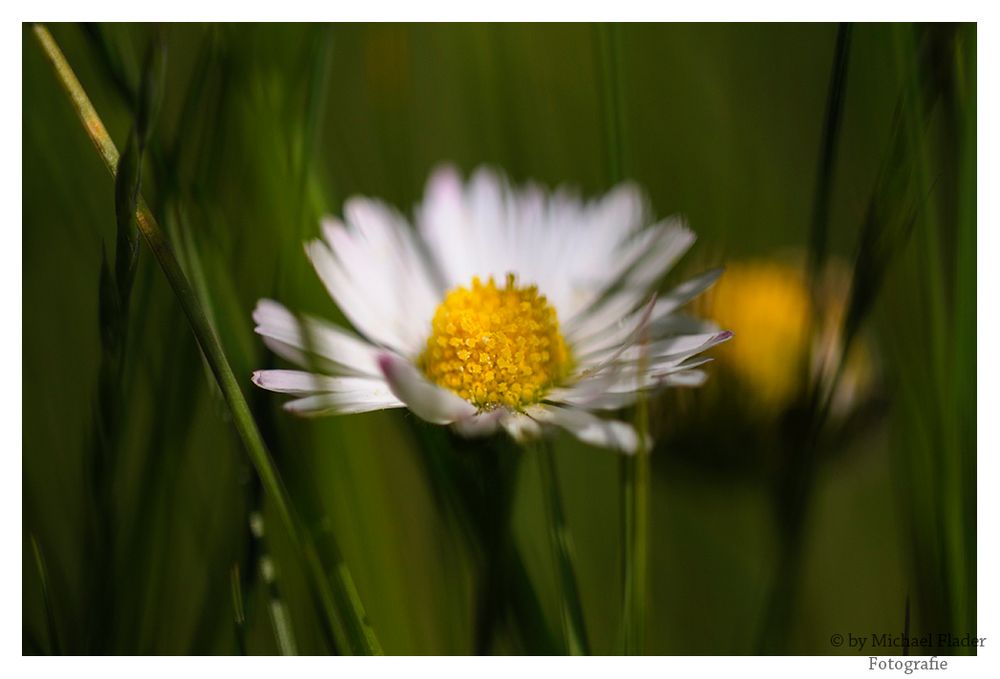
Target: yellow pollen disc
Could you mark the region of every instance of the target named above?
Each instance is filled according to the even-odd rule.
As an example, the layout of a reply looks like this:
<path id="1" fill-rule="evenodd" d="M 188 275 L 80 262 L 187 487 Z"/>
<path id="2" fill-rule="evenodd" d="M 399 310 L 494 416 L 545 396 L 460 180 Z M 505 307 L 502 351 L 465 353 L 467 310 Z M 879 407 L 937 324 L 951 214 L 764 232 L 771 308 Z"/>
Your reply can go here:
<path id="1" fill-rule="evenodd" d="M 514 274 L 507 274 L 505 287 L 499 289 L 492 277 L 485 283 L 475 276 L 470 287 L 458 287 L 450 291 L 436 310 L 432 323 L 432 332 L 420 360 L 423 371 L 433 382 L 456 393 L 481 409 L 487 410 L 502 406 L 518 409 L 539 401 L 550 386 L 567 375 L 570 365 L 570 354 L 560 331 L 556 312 L 534 285 L 523 287 L 516 286 Z"/>

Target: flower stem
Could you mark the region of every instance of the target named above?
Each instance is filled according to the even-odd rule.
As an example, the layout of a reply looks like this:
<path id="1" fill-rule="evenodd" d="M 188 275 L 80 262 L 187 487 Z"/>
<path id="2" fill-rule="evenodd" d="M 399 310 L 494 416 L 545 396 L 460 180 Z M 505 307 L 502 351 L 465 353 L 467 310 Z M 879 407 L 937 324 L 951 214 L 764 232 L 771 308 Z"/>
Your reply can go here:
<path id="1" fill-rule="evenodd" d="M 300 526 L 287 492 L 253 418 L 220 342 L 210 324 L 191 285 L 141 194 L 137 202 L 136 218 L 138 227 L 176 296 L 230 409 L 235 427 L 281 521 L 305 563 L 325 612 L 345 647 L 356 653 L 379 654 L 381 649 L 368 620 L 347 567 L 339 554 L 328 578 L 311 538 Z M 34 25 L 34 33 L 46 56 L 53 66 L 60 83 L 71 99 L 76 112 L 109 171 L 114 177 L 120 154 L 88 97 L 49 31 L 43 25 Z"/>
<path id="2" fill-rule="evenodd" d="M 644 653 L 646 645 L 648 582 L 648 551 L 650 478 L 648 432 L 648 407 L 641 391 L 637 401 L 635 421 L 640 443 L 635 454 L 621 457 L 623 544 L 623 649 L 626 655 L 639 655 Z"/>
<path id="3" fill-rule="evenodd" d="M 537 457 L 548 522 L 550 542 L 556 567 L 560 591 L 561 620 L 567 652 L 573 655 L 590 655 L 590 649 L 587 637 L 580 594 L 573 564 L 572 540 L 565 519 L 559 488 L 554 455 L 551 444 L 543 440 L 537 446 Z"/>

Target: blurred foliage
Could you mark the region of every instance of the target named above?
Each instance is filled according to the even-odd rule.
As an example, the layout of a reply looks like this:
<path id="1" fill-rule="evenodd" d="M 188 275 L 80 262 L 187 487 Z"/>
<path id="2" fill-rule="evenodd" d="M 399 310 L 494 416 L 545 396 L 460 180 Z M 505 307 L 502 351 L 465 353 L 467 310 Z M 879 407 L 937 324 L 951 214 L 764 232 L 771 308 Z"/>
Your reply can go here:
<path id="1" fill-rule="evenodd" d="M 323 553 L 324 535 L 336 535 L 382 645 L 390 653 L 560 652 L 556 579 L 537 467 L 504 441 L 471 446 L 400 411 L 307 421 L 286 416 L 272 396 L 251 388 L 249 372 L 275 363 L 253 334 L 250 311 L 260 296 L 343 321 L 303 256 L 301 241 L 317 233 L 318 218 L 354 193 L 374 194 L 406 210 L 418 200 L 430 168 L 443 161 L 498 165 L 513 177 L 603 192 L 620 173 L 646 187 L 657 215 L 683 213 L 700 239 L 668 283 L 727 261 L 771 260 L 808 247 L 837 27 L 829 25 L 626 25 L 611 31 L 593 25 L 175 25 L 116 25 L 50 27 L 120 148 L 130 133 L 142 62 L 157 29 L 168 49 L 162 106 L 146 151 L 141 186 L 209 313 L 293 497 Z M 705 390 L 669 393 L 650 406 L 654 434 L 649 653 L 753 653 L 774 584 L 793 592 L 783 652 L 831 653 L 831 633 L 900 632 L 908 596 L 915 609 L 913 631 L 975 632 L 976 27 L 862 25 L 851 36 L 841 128 L 831 171 L 827 250 L 847 263 L 884 253 L 865 314 L 871 351 L 885 382 L 821 438 L 796 583 L 774 582 L 783 543 L 772 492 L 788 463 L 780 426 L 759 415 L 760 395 L 721 368 Z M 276 653 L 284 633 L 301 653 L 335 652 L 291 546 L 269 511 L 182 314 L 147 250 L 139 249 L 123 369 L 124 408 L 110 487 L 114 607 L 96 628 L 91 585 L 94 509 L 88 464 L 102 351 L 98 309 L 102 250 L 116 238 L 114 188 L 27 28 L 23 34 L 23 481 L 23 652 Z M 621 609 L 618 459 L 559 436 L 555 452 L 592 652 L 617 652 Z M 760 361 L 791 360 L 798 350 L 768 348 L 767 327 L 760 334 Z M 277 596 L 290 619 L 283 633 L 270 605 Z M 260 510 L 267 541 L 251 533 L 250 516 Z M 726 351 L 747 351 L 738 334 Z"/>

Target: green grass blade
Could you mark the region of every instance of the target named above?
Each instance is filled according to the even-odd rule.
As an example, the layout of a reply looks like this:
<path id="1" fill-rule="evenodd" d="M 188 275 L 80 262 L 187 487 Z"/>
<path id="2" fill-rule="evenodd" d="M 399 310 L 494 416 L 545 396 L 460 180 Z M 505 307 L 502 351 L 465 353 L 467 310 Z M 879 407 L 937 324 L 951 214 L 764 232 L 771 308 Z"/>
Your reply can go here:
<path id="1" fill-rule="evenodd" d="M 618 25 L 605 23 L 597 26 L 599 58 L 602 70 L 602 85 L 604 122 L 607 144 L 609 179 L 612 184 L 623 180 L 625 163 L 624 152 L 624 128 L 621 85 L 620 78 L 620 29 Z"/>
<path id="2" fill-rule="evenodd" d="M 47 630 L 51 653 L 60 656 L 63 652 L 54 611 L 49 584 L 47 567 L 41 549 L 34 534 L 30 536 L 35 564 L 40 580 L 44 604 Z"/>
<path id="3" fill-rule="evenodd" d="M 836 154 L 840 133 L 847 81 L 847 75 L 852 27 L 848 22 L 839 25 L 834 53 L 834 60 L 829 85 L 823 128 L 820 157 L 813 208 L 809 258 L 809 270 L 814 296 L 820 275 L 825 263 L 827 251 L 830 210 L 829 208 Z"/>

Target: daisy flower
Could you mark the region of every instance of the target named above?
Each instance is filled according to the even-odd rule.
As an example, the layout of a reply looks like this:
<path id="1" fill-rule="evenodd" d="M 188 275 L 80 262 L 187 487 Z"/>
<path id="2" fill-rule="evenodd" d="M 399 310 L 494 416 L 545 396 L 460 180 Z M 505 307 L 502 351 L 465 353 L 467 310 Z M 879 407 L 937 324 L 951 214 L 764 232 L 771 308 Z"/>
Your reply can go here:
<path id="1" fill-rule="evenodd" d="M 480 168 L 467 183 L 448 166 L 431 175 L 413 229 L 402 214 L 374 199 L 352 198 L 345 204 L 343 220 L 328 218 L 322 222 L 322 238 L 306 244 L 306 252 L 323 283 L 356 332 L 316 318 L 298 316 L 273 300 L 260 300 L 253 314 L 256 331 L 273 352 L 306 370 L 261 370 L 252 379 L 261 388 L 296 396 L 283 407 L 299 415 L 346 414 L 405 407 L 427 422 L 451 425 L 462 435 L 484 435 L 502 429 L 521 442 L 537 437 L 549 426 L 562 427 L 586 443 L 633 453 L 640 437 L 630 424 L 594 414 L 630 406 L 642 392 L 669 386 L 698 386 L 706 379 L 701 353 L 732 335 L 677 311 L 714 282 L 722 270 L 712 270 L 658 297 L 654 292 L 663 276 L 694 242 L 694 235 L 677 218 L 651 223 L 644 194 L 633 185 L 622 184 L 598 200 L 584 201 L 566 189 L 550 193 L 533 184 L 515 188 L 494 172 Z"/>

